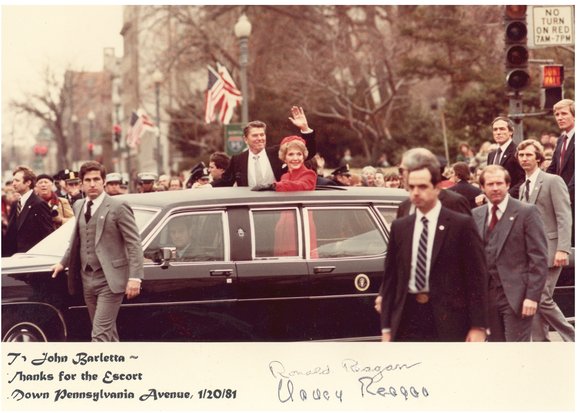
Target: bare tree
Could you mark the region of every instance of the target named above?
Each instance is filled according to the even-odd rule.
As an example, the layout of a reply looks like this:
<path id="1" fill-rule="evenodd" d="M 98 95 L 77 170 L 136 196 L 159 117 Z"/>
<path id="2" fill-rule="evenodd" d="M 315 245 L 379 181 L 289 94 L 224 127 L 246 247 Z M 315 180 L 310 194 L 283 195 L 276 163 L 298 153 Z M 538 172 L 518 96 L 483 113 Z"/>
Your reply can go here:
<path id="1" fill-rule="evenodd" d="M 69 144 L 66 131 L 66 126 L 63 115 L 66 109 L 66 101 L 67 91 L 63 81 L 59 80 L 58 76 L 47 67 L 44 71 L 44 84 L 45 88 L 42 93 L 31 93 L 21 100 L 15 100 L 11 102 L 11 106 L 18 111 L 32 116 L 42 121 L 52 134 L 57 146 L 57 163 L 59 168 L 65 168 L 71 164 L 71 159 L 69 151 Z"/>

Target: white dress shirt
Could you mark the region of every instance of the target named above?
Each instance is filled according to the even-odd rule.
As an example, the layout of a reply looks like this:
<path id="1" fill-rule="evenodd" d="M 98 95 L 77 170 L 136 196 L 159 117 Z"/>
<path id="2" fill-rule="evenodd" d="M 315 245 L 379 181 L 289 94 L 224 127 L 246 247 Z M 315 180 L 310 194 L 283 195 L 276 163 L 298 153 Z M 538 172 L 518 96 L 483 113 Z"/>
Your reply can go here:
<path id="1" fill-rule="evenodd" d="M 265 148 L 260 153 L 254 154 L 249 150 L 248 163 L 248 181 L 250 188 L 260 184 L 267 184 L 275 182 L 276 180 L 273 172 Z M 262 182 L 258 182 L 257 178 L 255 175 L 255 162 L 259 162 L 260 167 L 262 175 Z M 256 156 L 260 156 L 258 160 L 255 159 Z"/>

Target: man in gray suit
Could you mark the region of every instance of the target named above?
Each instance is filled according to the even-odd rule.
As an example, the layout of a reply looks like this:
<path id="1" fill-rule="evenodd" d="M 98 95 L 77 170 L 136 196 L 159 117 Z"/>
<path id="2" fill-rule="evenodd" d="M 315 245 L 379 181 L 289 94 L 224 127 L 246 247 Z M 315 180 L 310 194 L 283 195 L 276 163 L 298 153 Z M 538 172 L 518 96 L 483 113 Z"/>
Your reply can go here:
<path id="1" fill-rule="evenodd" d="M 92 341 L 119 341 L 116 325 L 116 320 L 124 295 L 129 299 L 136 297 L 140 292 L 141 281 L 143 277 L 143 254 L 140 237 L 133 213 L 128 204 L 108 195 L 104 192 L 105 168 L 99 162 L 89 161 L 81 166 L 80 176 L 86 197 L 84 201 L 74 205 L 76 224 L 69 247 L 61 261 L 53 266 L 53 279 L 68 265 L 69 293 L 74 294 L 81 280 L 84 297 L 92 324 Z"/>
<path id="2" fill-rule="evenodd" d="M 499 165 L 487 165 L 480 177 L 480 184 L 487 200 L 486 204 L 472 210 L 472 214 L 484 241 L 488 271 L 488 282 L 490 335 L 488 341 L 530 341 L 533 316 L 536 312 L 547 277 L 547 241 L 541 216 L 536 206 L 523 203 L 509 196 L 511 179 L 508 171 Z"/>
<path id="3" fill-rule="evenodd" d="M 526 182 L 520 186 L 520 200 L 537 206 L 542 216 L 548 244 L 548 275 L 539 305 L 538 310 L 533 319 L 532 336 L 533 341 L 550 341 L 548 334 L 550 324 L 559 334 L 563 340 L 573 342 L 575 338 L 575 331 L 572 325 L 567 322 L 562 312 L 553 299 L 553 293 L 563 266 L 568 264 L 570 248 L 572 219 L 569 195 L 566 183 L 557 175 L 549 174 L 541 170 L 539 166 L 544 160 L 544 150 L 540 143 L 532 139 L 528 139 L 521 142 L 517 147 L 517 158 L 526 175 Z"/>

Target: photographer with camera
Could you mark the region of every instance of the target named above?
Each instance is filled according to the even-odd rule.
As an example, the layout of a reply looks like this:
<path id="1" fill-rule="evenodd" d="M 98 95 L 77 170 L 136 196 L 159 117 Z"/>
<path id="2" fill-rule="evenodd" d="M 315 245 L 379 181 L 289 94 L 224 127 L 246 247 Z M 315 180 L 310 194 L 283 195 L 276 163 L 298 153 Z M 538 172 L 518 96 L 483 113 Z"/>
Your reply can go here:
<path id="1" fill-rule="evenodd" d="M 50 213 L 55 229 L 58 228 L 70 219 L 73 215 L 73 211 L 69 201 L 65 198 L 58 197 L 56 193 L 53 190 L 53 177 L 47 174 L 40 174 L 37 178 L 37 182 L 35 188 L 35 192 L 41 199 L 47 203 L 50 209 Z"/>

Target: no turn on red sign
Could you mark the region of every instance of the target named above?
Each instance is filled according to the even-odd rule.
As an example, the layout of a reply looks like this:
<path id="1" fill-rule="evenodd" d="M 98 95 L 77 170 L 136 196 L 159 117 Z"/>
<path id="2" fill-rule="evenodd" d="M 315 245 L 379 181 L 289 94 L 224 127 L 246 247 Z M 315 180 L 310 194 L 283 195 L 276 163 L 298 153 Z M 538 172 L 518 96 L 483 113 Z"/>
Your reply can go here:
<path id="1" fill-rule="evenodd" d="M 542 47 L 566 45 L 574 45 L 574 6 L 529 6 L 529 19 L 528 38 L 530 47 Z"/>

